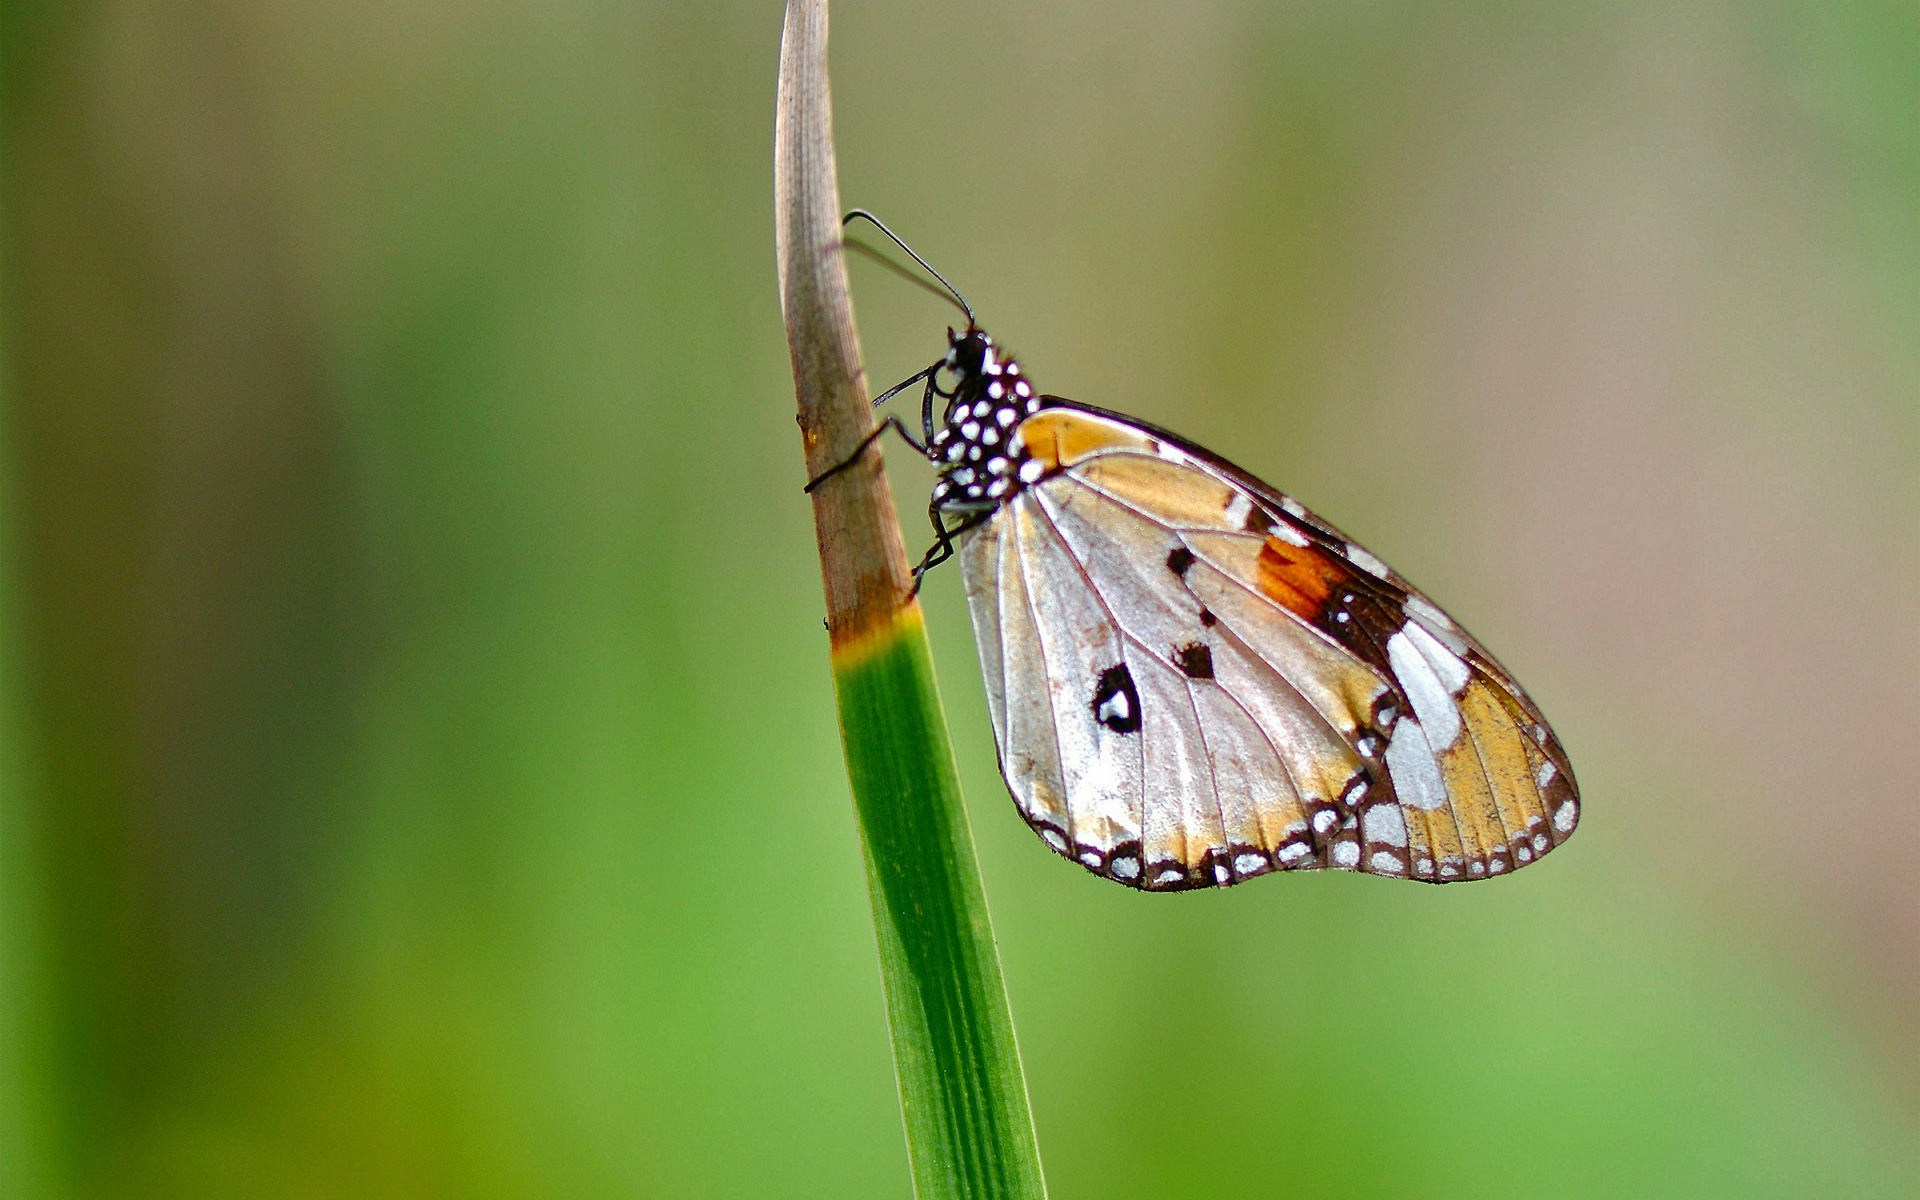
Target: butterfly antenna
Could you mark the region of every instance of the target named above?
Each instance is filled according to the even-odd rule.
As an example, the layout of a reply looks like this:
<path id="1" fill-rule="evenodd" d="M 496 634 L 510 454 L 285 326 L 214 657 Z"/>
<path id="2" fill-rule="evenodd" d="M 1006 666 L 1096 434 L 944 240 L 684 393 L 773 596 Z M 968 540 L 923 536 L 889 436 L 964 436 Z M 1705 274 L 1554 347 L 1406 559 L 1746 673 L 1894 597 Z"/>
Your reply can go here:
<path id="1" fill-rule="evenodd" d="M 946 290 L 967 318 L 970 330 L 978 326 L 973 311 L 964 298 L 951 283 L 920 256 L 876 216 L 867 210 L 857 208 L 849 211 L 843 218 L 843 228 L 857 218 L 865 219 L 877 228 L 937 280 Z"/>

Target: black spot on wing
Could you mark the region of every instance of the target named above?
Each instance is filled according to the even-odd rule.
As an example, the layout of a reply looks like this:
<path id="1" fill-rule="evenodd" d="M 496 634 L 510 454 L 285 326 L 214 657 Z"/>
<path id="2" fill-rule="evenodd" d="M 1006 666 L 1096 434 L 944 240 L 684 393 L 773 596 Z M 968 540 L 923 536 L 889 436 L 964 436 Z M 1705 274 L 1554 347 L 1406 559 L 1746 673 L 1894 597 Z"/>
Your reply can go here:
<path id="1" fill-rule="evenodd" d="M 1404 611 L 1398 598 L 1387 594 L 1377 585 L 1371 587 L 1356 578 L 1348 581 L 1330 593 L 1317 624 L 1337 641 L 1388 677 L 1392 679 L 1385 644 L 1405 623 Z"/>
<path id="2" fill-rule="evenodd" d="M 1122 663 L 1106 669 L 1097 682 L 1092 700 L 1092 711 L 1097 721 L 1117 733 L 1128 734 L 1139 731 L 1142 723 L 1138 694 L 1127 665 Z"/>
<path id="3" fill-rule="evenodd" d="M 1167 558 L 1167 566 L 1175 575 L 1183 577 L 1196 560 L 1195 554 L 1185 546 L 1180 546 L 1171 551 Z"/>
<path id="4" fill-rule="evenodd" d="M 1173 653 L 1174 660 L 1181 670 L 1191 679 L 1214 679 L 1213 661 L 1210 648 L 1204 643 L 1195 642 L 1175 649 Z"/>

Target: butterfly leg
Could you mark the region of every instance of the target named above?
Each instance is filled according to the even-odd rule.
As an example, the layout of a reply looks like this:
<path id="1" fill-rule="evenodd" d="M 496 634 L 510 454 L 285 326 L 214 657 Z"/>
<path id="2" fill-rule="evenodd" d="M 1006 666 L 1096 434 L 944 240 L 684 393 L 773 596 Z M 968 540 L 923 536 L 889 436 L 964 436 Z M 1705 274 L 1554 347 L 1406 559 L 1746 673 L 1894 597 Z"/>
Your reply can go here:
<path id="1" fill-rule="evenodd" d="M 929 515 L 938 540 L 925 554 L 920 564 L 913 569 L 913 584 L 908 597 L 916 596 L 927 571 L 948 561 L 954 554 L 954 538 L 991 518 L 996 509 L 989 509 L 969 515 L 958 524 L 950 527 L 944 523 L 938 503 L 929 506 Z"/>
<path id="2" fill-rule="evenodd" d="M 908 444 L 923 456 L 927 454 L 927 447 L 914 438 L 898 418 L 890 416 L 863 439 L 846 459 L 821 473 L 805 485 L 804 492 L 810 494 L 820 485 L 833 476 L 853 465 L 878 438 L 890 429 L 898 433 Z"/>

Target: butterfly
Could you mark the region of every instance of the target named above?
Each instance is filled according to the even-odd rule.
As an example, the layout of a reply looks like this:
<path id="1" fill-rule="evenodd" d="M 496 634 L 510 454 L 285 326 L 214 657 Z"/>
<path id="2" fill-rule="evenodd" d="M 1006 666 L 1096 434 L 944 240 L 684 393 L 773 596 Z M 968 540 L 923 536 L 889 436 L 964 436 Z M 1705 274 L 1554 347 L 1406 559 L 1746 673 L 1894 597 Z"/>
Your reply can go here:
<path id="1" fill-rule="evenodd" d="M 1579 794 L 1566 753 L 1534 703 L 1480 643 L 1390 567 L 1293 499 L 1198 445 L 1144 421 L 1035 390 L 1016 360 L 979 327 L 963 298 L 967 329 L 949 332 L 945 356 L 876 400 L 876 404 L 924 378 L 921 440 L 891 417 L 824 481 L 891 426 L 938 468 L 928 513 L 938 537 L 914 575 L 959 556 L 1003 776 L 1021 814 L 1050 848 L 1105 879 L 1152 891 L 1228 886 L 1273 871 L 1339 869 L 1436 883 L 1486 878 L 1519 869 L 1566 841 L 1579 822 Z M 857 209 L 938 278 L 946 281 L 872 215 Z"/>

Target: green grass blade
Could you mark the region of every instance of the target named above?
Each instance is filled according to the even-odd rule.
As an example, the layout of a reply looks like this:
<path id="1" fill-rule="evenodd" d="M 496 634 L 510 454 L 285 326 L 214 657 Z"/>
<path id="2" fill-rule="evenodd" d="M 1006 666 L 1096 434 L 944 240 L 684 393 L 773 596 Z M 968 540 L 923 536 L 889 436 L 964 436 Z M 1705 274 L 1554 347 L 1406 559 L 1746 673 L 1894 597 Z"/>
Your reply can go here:
<path id="1" fill-rule="evenodd" d="M 874 428 L 845 272 L 827 69 L 826 0 L 790 0 L 783 34 L 775 140 L 775 212 L 779 278 L 809 478 L 822 481 L 812 492 L 843 741 L 860 827 L 915 1193 L 924 1200 L 1029 1200 L 1045 1194 L 1017 1045 L 919 606 L 914 598 L 897 517 L 877 447 L 851 461 Z"/>
<path id="2" fill-rule="evenodd" d="M 892 628 L 839 651 L 834 658 L 843 739 L 863 842 L 903 1112 L 919 1197 L 1039 1197 L 1045 1194 L 1022 1071 L 970 832 L 918 606 L 910 605 Z"/>

